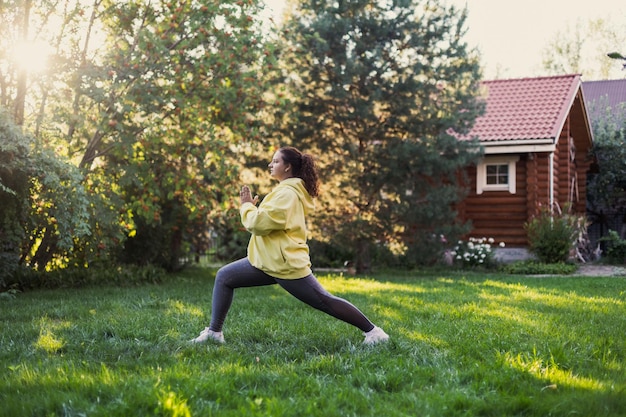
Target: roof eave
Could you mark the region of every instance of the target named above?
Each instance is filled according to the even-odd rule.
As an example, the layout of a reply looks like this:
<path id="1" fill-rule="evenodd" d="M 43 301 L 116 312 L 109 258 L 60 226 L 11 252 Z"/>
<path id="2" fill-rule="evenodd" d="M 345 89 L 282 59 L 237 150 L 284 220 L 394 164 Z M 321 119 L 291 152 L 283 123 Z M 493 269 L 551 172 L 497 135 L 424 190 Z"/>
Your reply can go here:
<path id="1" fill-rule="evenodd" d="M 570 113 L 575 100 L 578 94 L 578 92 L 582 90 L 582 83 L 580 77 L 580 75 L 576 74 L 573 79 L 570 89 L 567 95 L 567 100 L 563 102 L 563 103 L 559 111 L 559 114 L 556 120 L 552 134 L 555 137 L 557 137 L 563 129 L 567 120 L 567 118 Z"/>
<path id="2" fill-rule="evenodd" d="M 538 153 L 541 152 L 554 152 L 556 148 L 554 138 L 548 139 L 524 140 L 512 140 L 493 142 L 482 142 L 484 149 L 484 155 L 507 154 Z"/>
<path id="3" fill-rule="evenodd" d="M 590 117 L 589 116 L 589 110 L 587 107 L 587 103 L 585 97 L 584 90 L 582 87 L 582 83 L 579 94 L 581 95 L 581 104 L 583 108 L 583 114 L 585 119 L 585 123 L 586 129 L 588 133 L 591 145 L 592 146 L 595 141 L 594 139 L 594 135 Z"/>

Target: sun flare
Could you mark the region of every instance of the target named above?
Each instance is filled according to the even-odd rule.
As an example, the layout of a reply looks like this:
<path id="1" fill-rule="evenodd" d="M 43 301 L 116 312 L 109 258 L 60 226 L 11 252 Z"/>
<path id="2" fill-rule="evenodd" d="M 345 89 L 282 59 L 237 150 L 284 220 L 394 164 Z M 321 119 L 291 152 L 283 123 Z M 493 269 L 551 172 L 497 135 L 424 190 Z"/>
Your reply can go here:
<path id="1" fill-rule="evenodd" d="M 12 54 L 12 57 L 15 64 L 19 69 L 28 71 L 30 73 L 41 73 L 46 71 L 52 51 L 49 45 L 41 41 L 22 41 L 15 44 Z"/>

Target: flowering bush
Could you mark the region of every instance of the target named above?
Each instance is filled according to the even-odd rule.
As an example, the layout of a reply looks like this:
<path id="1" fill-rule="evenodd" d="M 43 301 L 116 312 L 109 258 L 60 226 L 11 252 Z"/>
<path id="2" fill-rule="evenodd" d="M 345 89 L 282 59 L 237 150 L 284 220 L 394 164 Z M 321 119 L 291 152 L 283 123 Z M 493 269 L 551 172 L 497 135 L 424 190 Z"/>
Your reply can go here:
<path id="1" fill-rule="evenodd" d="M 496 241 L 492 238 L 476 238 L 470 237 L 467 242 L 462 241 L 460 240 L 450 253 L 454 262 L 460 264 L 465 267 L 487 266 L 493 263 L 493 255 L 492 246 Z M 499 246 L 504 247 L 505 246 L 504 242 L 500 242 Z"/>

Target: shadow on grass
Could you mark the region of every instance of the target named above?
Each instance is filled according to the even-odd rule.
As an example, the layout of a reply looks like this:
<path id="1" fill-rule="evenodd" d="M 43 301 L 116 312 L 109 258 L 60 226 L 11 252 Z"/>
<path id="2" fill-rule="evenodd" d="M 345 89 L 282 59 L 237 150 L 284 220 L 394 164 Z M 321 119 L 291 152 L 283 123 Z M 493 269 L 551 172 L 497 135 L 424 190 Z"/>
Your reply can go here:
<path id="1" fill-rule="evenodd" d="M 0 307 L 5 320 L 0 338 L 1 358 L 9 377 L 0 383 L 0 399 L 10 415 L 130 415 L 151 414 L 172 415 L 175 408 L 196 415 L 362 415 L 490 415 L 570 415 L 619 416 L 626 407 L 624 373 L 625 331 L 623 282 L 592 279 L 531 279 L 501 276 L 386 276 L 379 279 L 320 277 L 324 287 L 352 302 L 391 334 L 392 342 L 372 348 L 362 347 L 360 332 L 297 301 L 277 286 L 238 290 L 227 323 L 227 345 L 190 345 L 185 343 L 208 323 L 213 277 L 200 271 L 181 274 L 161 285 L 126 289 L 101 289 L 33 292 Z M 27 392 L 30 403 L 21 400 Z"/>

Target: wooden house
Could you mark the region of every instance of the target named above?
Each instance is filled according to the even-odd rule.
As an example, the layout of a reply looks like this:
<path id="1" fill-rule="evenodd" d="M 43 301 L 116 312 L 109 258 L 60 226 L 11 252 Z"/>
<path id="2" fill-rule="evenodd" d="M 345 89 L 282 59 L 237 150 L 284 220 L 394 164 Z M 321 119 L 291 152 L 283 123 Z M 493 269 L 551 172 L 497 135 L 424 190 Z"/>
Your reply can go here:
<path id="1" fill-rule="evenodd" d="M 579 74 L 545 77 L 484 81 L 482 85 L 486 106 L 485 114 L 478 118 L 469 136 L 478 137 L 484 148 L 484 157 L 480 163 L 469 169 L 469 194 L 457 209 L 462 220 L 470 220 L 474 227 L 468 236 L 494 238 L 496 242 L 504 242 L 507 248 L 526 248 L 528 243 L 524 225 L 540 212 L 541 208 L 565 207 L 569 202 L 575 212 L 584 214 L 586 210 L 586 179 L 590 164 L 589 153 L 593 139 Z"/>

